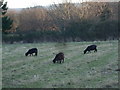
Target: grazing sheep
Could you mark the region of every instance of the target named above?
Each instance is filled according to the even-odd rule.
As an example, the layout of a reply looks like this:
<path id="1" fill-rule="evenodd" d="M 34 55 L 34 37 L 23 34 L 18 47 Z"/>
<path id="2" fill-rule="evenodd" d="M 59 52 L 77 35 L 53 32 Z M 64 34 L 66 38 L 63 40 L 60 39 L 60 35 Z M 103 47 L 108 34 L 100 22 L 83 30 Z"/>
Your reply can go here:
<path id="1" fill-rule="evenodd" d="M 96 45 L 92 45 L 88 46 L 84 51 L 84 55 L 87 51 L 90 52 L 92 50 L 94 50 L 94 52 L 97 52 L 96 46 L 97 47 Z"/>
<path id="2" fill-rule="evenodd" d="M 61 52 L 57 54 L 53 60 L 53 63 L 59 62 L 60 64 L 62 60 L 63 63 L 64 61 L 64 53 Z"/>
<path id="3" fill-rule="evenodd" d="M 34 52 L 36 57 L 38 52 L 37 48 L 31 48 L 33 49 L 29 49 L 25 54 L 25 56 L 28 56 L 30 53 L 30 57 L 32 54 L 32 57 Z"/>

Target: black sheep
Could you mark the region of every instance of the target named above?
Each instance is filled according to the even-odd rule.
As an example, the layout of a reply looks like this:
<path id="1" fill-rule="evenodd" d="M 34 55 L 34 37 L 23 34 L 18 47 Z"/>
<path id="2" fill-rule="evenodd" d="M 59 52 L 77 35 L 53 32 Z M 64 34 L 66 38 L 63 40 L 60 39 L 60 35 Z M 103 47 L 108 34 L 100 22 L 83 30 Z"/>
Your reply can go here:
<path id="1" fill-rule="evenodd" d="M 31 48 L 33 49 L 29 49 L 25 54 L 25 56 L 28 56 L 30 53 L 30 57 L 32 54 L 32 57 L 34 52 L 36 57 L 38 52 L 37 48 Z"/>
<path id="2" fill-rule="evenodd" d="M 63 63 L 64 61 L 64 53 L 61 52 L 57 54 L 53 60 L 53 63 L 59 62 L 60 64 L 62 60 Z"/>
<path id="3" fill-rule="evenodd" d="M 98 46 L 94 45 L 92 45 L 88 46 L 84 51 L 84 55 L 87 51 L 90 52 L 92 50 L 94 50 L 94 52 L 97 52 L 97 48 L 96 47 Z"/>

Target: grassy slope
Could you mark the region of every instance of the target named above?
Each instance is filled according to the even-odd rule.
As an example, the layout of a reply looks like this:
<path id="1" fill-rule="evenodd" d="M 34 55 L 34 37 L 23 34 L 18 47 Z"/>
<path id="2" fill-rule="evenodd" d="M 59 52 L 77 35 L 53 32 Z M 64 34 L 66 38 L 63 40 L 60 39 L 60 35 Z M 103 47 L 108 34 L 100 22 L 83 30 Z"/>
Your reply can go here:
<path id="1" fill-rule="evenodd" d="M 60 43 L 50 43 L 30 44 L 19 44 L 3 45 L 3 51 L 2 55 L 3 65 L 3 87 L 21 87 L 28 88 L 26 87 L 43 88 L 60 88 L 58 87 L 65 88 L 91 88 L 112 87 L 117 87 L 118 79 L 118 73 L 114 70 L 119 67 L 117 67 L 118 54 L 117 49 L 118 51 L 118 46 L 117 41 L 108 41 L 104 42 L 105 41 L 101 42 L 73 42 L 64 44 Z M 55 55 L 55 54 L 52 53 L 57 53 L 60 51 L 64 52 L 65 56 L 65 63 L 59 64 L 53 64 L 52 61 Z M 97 44 L 98 46 L 98 52 L 96 53 L 93 52 L 88 54 L 83 55 L 83 51 L 89 44 Z M 39 53 L 37 57 L 25 57 L 24 54 L 28 49 L 33 47 L 37 47 L 39 51 Z"/>

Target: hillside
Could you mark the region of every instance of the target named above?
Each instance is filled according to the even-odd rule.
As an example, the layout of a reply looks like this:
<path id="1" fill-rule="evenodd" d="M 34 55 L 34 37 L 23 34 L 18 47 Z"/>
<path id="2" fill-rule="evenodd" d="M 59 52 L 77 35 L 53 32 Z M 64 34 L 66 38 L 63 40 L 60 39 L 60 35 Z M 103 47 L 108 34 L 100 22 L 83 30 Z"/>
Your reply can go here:
<path id="1" fill-rule="evenodd" d="M 99 42 L 78 42 L 64 43 L 66 44 L 60 43 L 48 43 L 28 44 L 7 44 L 3 45 L 3 55 L 2 59 L 3 65 L 2 69 L 3 75 L 3 80 L 2 85 L 3 83 L 3 88 L 117 88 L 118 82 L 118 73 L 119 72 L 115 71 L 118 67 L 117 65 L 118 61 L 118 46 L 117 41 L 105 41 L 101 42 L 97 41 Z M 54 53 L 57 53 L 61 51 L 64 52 L 65 56 L 65 62 L 61 64 L 57 63 L 53 64 L 52 60 L 54 59 L 55 55 Z M 87 54 L 83 54 L 83 50 L 90 44 L 96 44 L 99 51 L 95 53 L 93 52 Z M 28 49 L 33 47 L 37 47 L 39 51 L 38 56 L 27 56 L 29 57 L 24 56 L 24 54 Z"/>

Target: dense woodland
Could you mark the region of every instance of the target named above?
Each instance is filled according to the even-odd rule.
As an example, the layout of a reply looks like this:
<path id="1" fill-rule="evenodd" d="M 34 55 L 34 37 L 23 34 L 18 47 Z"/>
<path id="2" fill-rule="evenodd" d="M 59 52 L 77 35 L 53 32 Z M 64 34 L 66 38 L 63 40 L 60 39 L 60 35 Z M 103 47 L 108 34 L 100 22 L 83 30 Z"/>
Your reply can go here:
<path id="1" fill-rule="evenodd" d="M 45 7 L 41 6 L 37 6 L 26 8 L 23 9 L 19 11 L 8 9 L 6 16 L 9 16 L 13 21 L 11 29 L 4 31 L 7 33 L 3 33 L 3 42 L 9 43 L 20 42 L 26 43 L 39 42 L 61 42 L 80 41 L 86 41 L 105 40 L 111 40 L 118 39 L 118 9 L 118 2 L 89 2 L 77 3 L 73 3 L 65 2 L 67 3 L 55 4 Z"/>

